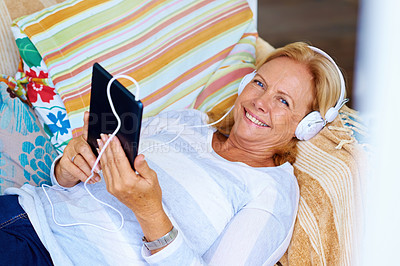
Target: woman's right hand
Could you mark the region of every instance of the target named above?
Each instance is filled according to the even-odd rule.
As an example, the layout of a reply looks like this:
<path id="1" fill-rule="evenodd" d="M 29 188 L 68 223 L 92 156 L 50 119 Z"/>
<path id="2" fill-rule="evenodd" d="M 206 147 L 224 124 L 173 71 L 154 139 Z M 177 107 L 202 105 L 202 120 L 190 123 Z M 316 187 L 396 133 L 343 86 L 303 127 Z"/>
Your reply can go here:
<path id="1" fill-rule="evenodd" d="M 56 164 L 55 169 L 55 176 L 58 182 L 62 186 L 67 187 L 71 187 L 75 185 L 81 181 L 84 182 L 91 174 L 91 170 L 95 162 L 96 158 L 95 154 L 92 151 L 90 146 L 87 142 L 88 131 L 89 113 L 85 111 L 84 115 L 84 119 L 83 134 L 70 140 L 68 144 L 64 150 L 63 155 L 60 159 Z M 95 170 L 95 173 L 92 179 L 87 182 L 90 183 L 94 183 L 100 181 L 100 177 L 98 173 L 100 170 L 100 165 L 98 165 Z"/>

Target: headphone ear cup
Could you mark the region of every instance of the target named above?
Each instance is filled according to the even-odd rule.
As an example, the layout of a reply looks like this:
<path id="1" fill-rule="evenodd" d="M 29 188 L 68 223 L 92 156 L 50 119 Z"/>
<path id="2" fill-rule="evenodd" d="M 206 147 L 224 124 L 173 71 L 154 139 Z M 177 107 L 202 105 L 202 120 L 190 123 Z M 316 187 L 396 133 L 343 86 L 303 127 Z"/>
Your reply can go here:
<path id="1" fill-rule="evenodd" d="M 244 89 L 246 85 L 250 83 L 253 79 L 256 74 L 256 71 L 252 71 L 254 72 L 248 74 L 244 76 L 239 85 L 238 90 L 238 95 L 240 95 Z"/>
<path id="2" fill-rule="evenodd" d="M 337 117 L 338 113 L 338 109 L 337 109 L 334 107 L 330 108 L 326 113 L 325 116 L 325 120 L 329 123 L 331 122 Z"/>
<path id="3" fill-rule="evenodd" d="M 324 126 L 325 122 L 321 115 L 318 111 L 313 111 L 303 118 L 298 125 L 295 132 L 295 136 L 300 140 L 308 140 L 315 136 Z"/>

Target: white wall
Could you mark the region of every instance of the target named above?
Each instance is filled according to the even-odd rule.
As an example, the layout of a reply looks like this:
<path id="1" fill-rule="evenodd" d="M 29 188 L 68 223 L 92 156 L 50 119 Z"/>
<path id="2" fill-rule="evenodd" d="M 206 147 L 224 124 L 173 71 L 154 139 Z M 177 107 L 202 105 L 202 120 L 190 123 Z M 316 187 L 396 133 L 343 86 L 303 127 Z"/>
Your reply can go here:
<path id="1" fill-rule="evenodd" d="M 372 143 L 375 150 L 372 160 L 372 173 L 367 177 L 365 199 L 365 211 L 366 211 L 364 232 L 362 240 L 361 259 L 360 265 L 399 265 L 400 243 L 400 128 L 400 33 L 400 0 L 360 0 L 360 27 L 356 66 L 355 89 L 354 93 L 355 97 L 356 109 L 361 110 L 364 116 L 368 118 L 369 127 L 372 131 Z"/>

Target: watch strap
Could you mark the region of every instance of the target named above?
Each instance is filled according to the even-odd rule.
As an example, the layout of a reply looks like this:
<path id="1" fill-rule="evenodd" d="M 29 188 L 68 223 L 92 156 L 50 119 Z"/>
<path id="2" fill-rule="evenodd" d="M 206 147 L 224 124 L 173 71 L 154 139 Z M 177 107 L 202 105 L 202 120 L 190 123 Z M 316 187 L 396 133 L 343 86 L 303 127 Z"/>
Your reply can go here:
<path id="1" fill-rule="evenodd" d="M 142 239 L 143 243 L 146 248 L 151 251 L 152 250 L 154 250 L 162 248 L 168 245 L 176 238 L 178 234 L 178 230 L 174 227 L 172 227 L 171 232 L 170 230 L 167 234 L 160 238 L 156 240 L 149 242 L 148 242 L 144 236 Z"/>

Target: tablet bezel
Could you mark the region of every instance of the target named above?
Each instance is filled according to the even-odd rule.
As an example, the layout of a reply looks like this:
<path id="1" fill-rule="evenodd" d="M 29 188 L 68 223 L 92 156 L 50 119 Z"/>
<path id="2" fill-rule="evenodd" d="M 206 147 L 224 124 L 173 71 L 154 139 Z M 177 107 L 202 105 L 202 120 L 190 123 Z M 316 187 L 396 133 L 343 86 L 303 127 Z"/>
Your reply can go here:
<path id="1" fill-rule="evenodd" d="M 119 115 L 121 120 L 121 127 L 116 135 L 119 139 L 133 170 L 134 168 L 134 160 L 138 153 L 138 148 L 140 136 L 141 123 L 143 112 L 143 105 L 140 100 L 136 100 L 134 95 L 119 82 L 116 80 L 111 84 L 110 94 L 116 111 Z M 101 133 L 108 134 L 112 134 L 117 127 L 117 120 L 112 112 L 107 95 L 107 85 L 113 76 L 108 72 L 99 64 L 95 63 L 93 66 L 90 103 L 90 111 L 88 135 L 87 141 L 91 147 L 94 154 L 98 156 L 97 147 L 98 149 L 97 139 L 99 139 Z"/>

